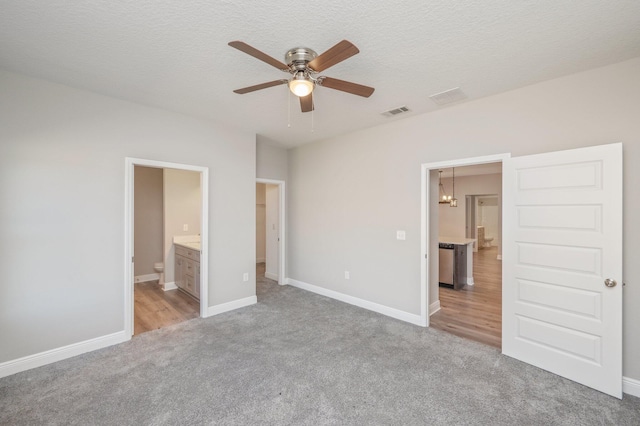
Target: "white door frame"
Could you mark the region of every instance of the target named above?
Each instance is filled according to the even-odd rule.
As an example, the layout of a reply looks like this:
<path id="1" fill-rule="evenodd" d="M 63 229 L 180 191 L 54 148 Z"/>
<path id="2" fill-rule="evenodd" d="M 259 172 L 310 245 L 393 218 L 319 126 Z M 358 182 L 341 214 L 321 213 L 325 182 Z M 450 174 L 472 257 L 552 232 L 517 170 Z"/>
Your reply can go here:
<path id="1" fill-rule="evenodd" d="M 430 192 L 430 171 L 445 168 L 458 167 L 498 162 L 502 162 L 506 159 L 511 157 L 510 153 L 460 159 L 448 160 L 438 162 L 426 163 L 421 164 L 421 248 L 420 254 L 421 276 L 421 325 L 428 327 L 429 323 L 429 264 L 430 260 L 429 251 L 430 239 L 439 237 L 430 235 L 429 230 L 430 216 L 429 218 Z"/>
<path id="2" fill-rule="evenodd" d="M 286 284 L 285 273 L 286 260 L 285 256 L 286 252 L 285 226 L 286 222 L 285 207 L 286 206 L 285 199 L 285 181 L 272 179 L 256 178 L 256 182 L 259 183 L 277 185 L 279 190 L 278 194 L 279 200 L 278 236 L 280 240 L 278 257 L 279 255 L 278 274 L 278 284 L 282 285 Z"/>
<path id="3" fill-rule="evenodd" d="M 208 260 L 209 212 L 209 171 L 207 167 L 128 157 L 125 157 L 125 186 L 124 191 L 125 197 L 124 238 L 125 242 L 124 259 L 125 272 L 124 281 L 124 323 L 127 336 L 133 335 L 134 306 L 133 301 L 133 270 L 132 265 L 134 249 L 134 235 L 133 231 L 134 209 L 134 166 L 141 166 L 192 171 L 200 173 L 201 200 L 201 238 L 200 289 L 200 317 L 206 317 L 208 305 Z"/>

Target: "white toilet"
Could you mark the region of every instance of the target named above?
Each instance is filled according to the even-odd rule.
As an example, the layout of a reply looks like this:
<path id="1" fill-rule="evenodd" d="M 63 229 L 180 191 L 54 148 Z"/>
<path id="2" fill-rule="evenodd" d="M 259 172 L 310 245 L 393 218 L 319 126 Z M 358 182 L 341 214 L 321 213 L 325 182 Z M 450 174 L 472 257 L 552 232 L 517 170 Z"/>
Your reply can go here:
<path id="1" fill-rule="evenodd" d="M 163 262 L 156 262 L 158 263 L 154 263 L 154 269 L 159 275 L 159 285 L 163 286 L 164 284 L 164 276 L 163 272 L 164 270 L 164 266 Z"/>
<path id="2" fill-rule="evenodd" d="M 484 246 L 485 248 L 489 248 L 492 247 L 492 242 L 494 238 L 492 237 L 485 237 L 484 240 Z"/>

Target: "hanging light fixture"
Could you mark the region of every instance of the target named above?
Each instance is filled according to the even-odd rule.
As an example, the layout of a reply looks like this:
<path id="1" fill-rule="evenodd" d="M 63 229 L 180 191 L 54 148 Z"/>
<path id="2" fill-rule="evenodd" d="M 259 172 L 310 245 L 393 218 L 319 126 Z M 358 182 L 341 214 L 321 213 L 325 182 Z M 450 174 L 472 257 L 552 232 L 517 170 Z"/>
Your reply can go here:
<path id="1" fill-rule="evenodd" d="M 455 168 L 452 168 L 452 196 L 450 199 L 450 207 L 457 207 L 457 201 L 458 201 L 455 197 Z"/>
<path id="2" fill-rule="evenodd" d="M 451 196 L 448 196 L 445 191 L 444 187 L 441 181 L 442 170 L 439 170 L 439 204 L 450 204 L 451 198 Z"/>

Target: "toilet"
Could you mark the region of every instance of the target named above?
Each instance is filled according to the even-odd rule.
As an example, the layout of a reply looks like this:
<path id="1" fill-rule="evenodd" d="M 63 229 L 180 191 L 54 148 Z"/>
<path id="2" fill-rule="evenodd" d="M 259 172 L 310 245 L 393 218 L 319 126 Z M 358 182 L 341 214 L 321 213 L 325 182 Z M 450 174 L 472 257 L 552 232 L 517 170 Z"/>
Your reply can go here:
<path id="1" fill-rule="evenodd" d="M 492 237 L 485 237 L 484 240 L 484 246 L 485 248 L 489 248 L 492 247 L 492 242 L 494 238 Z"/>
<path id="2" fill-rule="evenodd" d="M 154 263 L 154 269 L 159 275 L 159 285 L 163 286 L 164 284 L 164 276 L 163 272 L 164 270 L 164 266 L 163 262 Z"/>

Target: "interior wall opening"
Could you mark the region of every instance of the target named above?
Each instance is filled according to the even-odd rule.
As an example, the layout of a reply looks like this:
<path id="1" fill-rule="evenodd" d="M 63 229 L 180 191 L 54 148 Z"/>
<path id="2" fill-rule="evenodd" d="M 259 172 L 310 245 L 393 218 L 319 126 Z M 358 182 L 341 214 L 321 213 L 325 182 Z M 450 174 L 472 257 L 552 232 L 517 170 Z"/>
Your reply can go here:
<path id="1" fill-rule="evenodd" d="M 283 225 L 284 221 L 284 181 L 258 179 L 256 184 L 256 293 L 259 298 L 261 286 L 265 286 L 284 283 L 283 273 L 284 269 Z"/>
<path id="2" fill-rule="evenodd" d="M 502 237 L 501 199 L 502 187 L 501 162 L 444 168 L 438 170 L 439 188 L 439 198 L 430 200 L 438 214 L 430 215 L 431 229 L 437 230 L 431 238 L 438 248 L 438 283 L 439 308 L 430 315 L 429 322 L 431 327 L 500 348 L 502 325 L 502 267 L 501 263 Z M 458 201 L 452 204 L 450 198 L 454 198 Z"/>
<path id="3" fill-rule="evenodd" d="M 125 257 L 126 263 L 125 328 L 135 335 L 206 315 L 207 303 L 207 257 L 202 255 L 208 246 L 206 235 L 208 227 L 206 220 L 208 209 L 208 168 L 147 160 L 127 158 L 125 226 L 126 242 Z"/>

